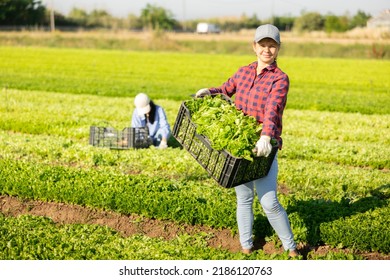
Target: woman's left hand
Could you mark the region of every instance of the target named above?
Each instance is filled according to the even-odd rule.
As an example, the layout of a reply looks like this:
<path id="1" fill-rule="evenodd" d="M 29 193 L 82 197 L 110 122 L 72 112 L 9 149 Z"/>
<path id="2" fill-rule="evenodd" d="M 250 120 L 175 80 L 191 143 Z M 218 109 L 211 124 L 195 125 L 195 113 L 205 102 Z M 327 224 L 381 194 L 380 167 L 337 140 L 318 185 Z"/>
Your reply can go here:
<path id="1" fill-rule="evenodd" d="M 265 135 L 262 135 L 256 144 L 255 148 L 255 152 L 257 156 L 263 156 L 268 157 L 272 150 L 272 146 L 270 143 L 270 137 Z"/>

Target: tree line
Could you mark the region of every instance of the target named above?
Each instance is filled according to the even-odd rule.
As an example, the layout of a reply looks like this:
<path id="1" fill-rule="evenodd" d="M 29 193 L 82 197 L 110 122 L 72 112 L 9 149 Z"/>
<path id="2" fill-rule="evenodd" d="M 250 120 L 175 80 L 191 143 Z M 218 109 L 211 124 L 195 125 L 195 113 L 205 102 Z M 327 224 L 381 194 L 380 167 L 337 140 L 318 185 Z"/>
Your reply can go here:
<path id="1" fill-rule="evenodd" d="M 48 8 L 39 0 L 0 0 L 0 26 L 27 27 L 35 27 L 42 28 L 50 26 L 50 16 L 54 15 L 55 25 L 58 28 L 105 28 L 109 29 L 150 30 L 185 31 L 192 31 L 196 30 L 196 25 L 201 21 L 217 24 L 221 31 L 235 31 L 254 28 L 264 23 L 272 23 L 278 27 L 281 31 L 313 31 L 342 32 L 347 31 L 356 27 L 364 27 L 371 16 L 363 11 L 359 11 L 353 16 L 348 15 L 338 16 L 331 14 L 322 15 L 317 12 L 305 12 L 296 17 L 288 16 L 275 16 L 266 20 L 259 20 L 256 15 L 251 16 L 243 15 L 235 19 L 217 18 L 180 21 L 176 20 L 172 12 L 164 8 L 157 5 L 147 4 L 141 11 L 139 16 L 131 14 L 124 18 L 115 17 L 106 11 L 101 9 L 96 9 L 89 12 L 83 9 L 77 8 L 73 8 L 68 15 L 64 15 L 56 11 L 52 11 Z"/>

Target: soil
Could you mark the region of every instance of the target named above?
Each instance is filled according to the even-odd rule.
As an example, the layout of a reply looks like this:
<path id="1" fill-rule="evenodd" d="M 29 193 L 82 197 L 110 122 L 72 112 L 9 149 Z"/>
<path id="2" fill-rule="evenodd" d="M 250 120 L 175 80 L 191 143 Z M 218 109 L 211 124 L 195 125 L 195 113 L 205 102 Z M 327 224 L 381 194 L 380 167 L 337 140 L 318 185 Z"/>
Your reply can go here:
<path id="1" fill-rule="evenodd" d="M 191 234 L 202 232 L 209 233 L 211 236 L 207 244 L 211 247 L 225 249 L 234 252 L 240 252 L 241 248 L 237 236 L 232 234 L 229 229 L 215 229 L 205 226 L 198 226 L 178 224 L 173 222 L 147 218 L 136 215 L 124 215 L 109 211 L 104 211 L 81 206 L 61 203 L 47 202 L 32 200 L 23 200 L 15 197 L 5 196 L 0 196 L 0 204 L 1 212 L 6 216 L 11 216 L 15 217 L 26 214 L 40 216 L 45 216 L 50 218 L 55 222 L 61 224 L 94 224 L 107 226 L 119 232 L 124 238 L 136 234 L 143 234 L 151 238 L 162 237 L 167 240 L 175 238 L 180 234 L 186 233 Z M 303 244 L 299 244 L 298 248 L 304 259 L 306 259 L 307 254 L 313 251 L 317 255 L 323 255 L 330 251 L 339 251 L 342 249 L 335 249 L 328 246 L 319 246 L 311 247 Z M 258 240 L 255 245 L 255 249 L 262 249 L 266 254 L 282 253 L 283 248 L 277 248 L 273 242 L 266 242 L 263 240 Z M 390 255 L 385 255 L 375 252 L 359 252 L 354 254 L 360 254 L 364 259 L 371 260 L 390 260 Z"/>

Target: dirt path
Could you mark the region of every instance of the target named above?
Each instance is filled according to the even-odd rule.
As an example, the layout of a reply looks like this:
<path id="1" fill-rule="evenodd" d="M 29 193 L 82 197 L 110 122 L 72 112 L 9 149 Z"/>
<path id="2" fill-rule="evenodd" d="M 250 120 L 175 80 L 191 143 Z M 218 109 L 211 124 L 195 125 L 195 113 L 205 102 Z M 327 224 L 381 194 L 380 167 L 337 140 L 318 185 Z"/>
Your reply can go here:
<path id="1" fill-rule="evenodd" d="M 151 238 L 162 237 L 167 240 L 173 239 L 178 235 L 183 233 L 192 234 L 203 232 L 212 235 L 208 242 L 210 247 L 221 248 L 234 252 L 240 252 L 240 246 L 237 235 L 233 237 L 229 229 L 219 230 L 204 226 L 197 226 L 178 224 L 172 222 L 146 218 L 135 215 L 123 215 L 110 211 L 103 211 L 80 206 L 61 203 L 47 202 L 28 200 L 22 200 L 16 197 L 0 196 L 0 210 L 6 216 L 17 216 L 25 214 L 50 217 L 54 222 L 62 224 L 77 224 L 75 223 L 105 225 L 119 232 L 125 237 L 135 234 L 143 234 Z M 275 248 L 271 242 L 259 241 L 256 247 L 263 250 L 269 254 L 282 252 L 280 248 Z M 308 252 L 313 251 L 319 254 L 324 254 L 331 249 L 327 246 L 323 246 L 310 248 L 299 246 L 304 259 Z M 378 253 L 362 253 L 361 255 L 366 259 L 377 260 L 375 259 L 390 260 L 390 256 L 382 255 Z"/>

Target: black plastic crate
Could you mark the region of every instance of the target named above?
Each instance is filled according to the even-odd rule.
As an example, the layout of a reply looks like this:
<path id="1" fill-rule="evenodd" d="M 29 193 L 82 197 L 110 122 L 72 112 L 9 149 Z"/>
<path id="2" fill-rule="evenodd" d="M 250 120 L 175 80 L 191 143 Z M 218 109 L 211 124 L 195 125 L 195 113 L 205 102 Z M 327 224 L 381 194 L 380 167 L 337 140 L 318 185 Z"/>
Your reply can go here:
<path id="1" fill-rule="evenodd" d="M 278 149 L 278 144 L 273 146 L 271 153 L 268 157 L 254 157 L 253 161 L 235 157 L 225 150 L 219 151 L 212 148 L 207 138 L 196 133 L 196 126 L 191 120 L 190 112 L 183 101 L 179 110 L 173 129 L 173 135 L 177 140 L 197 161 L 222 187 L 229 188 L 267 176 Z"/>
<path id="2" fill-rule="evenodd" d="M 112 149 L 118 149 L 120 150 L 134 148 L 148 148 L 153 144 L 152 140 L 149 136 L 149 132 L 147 127 L 142 127 L 138 128 L 130 127 L 125 128 L 122 130 L 117 130 L 111 127 L 90 126 L 90 134 L 89 143 L 94 146 L 101 147 L 106 147 Z"/>

